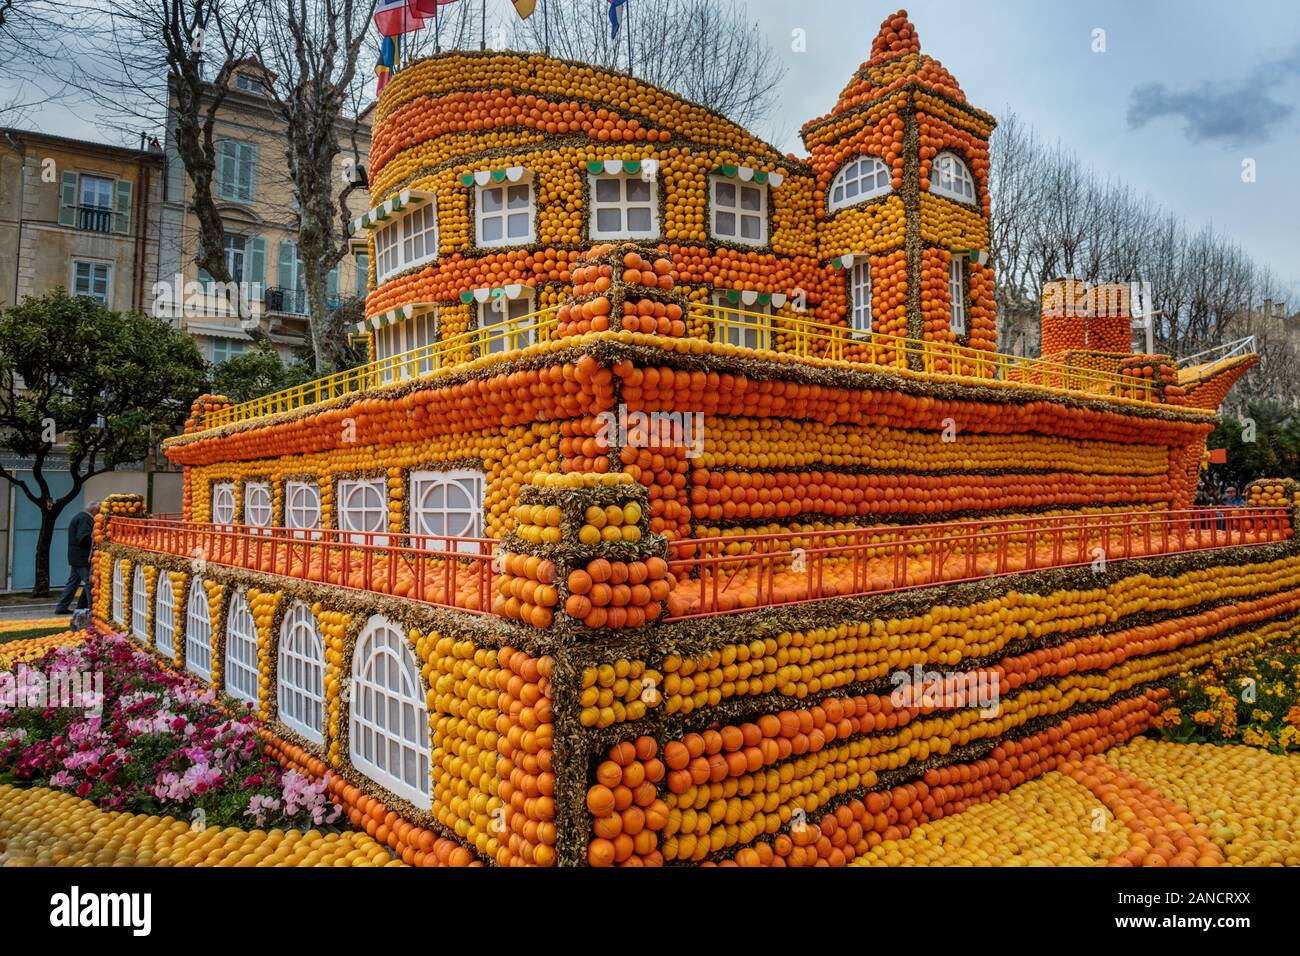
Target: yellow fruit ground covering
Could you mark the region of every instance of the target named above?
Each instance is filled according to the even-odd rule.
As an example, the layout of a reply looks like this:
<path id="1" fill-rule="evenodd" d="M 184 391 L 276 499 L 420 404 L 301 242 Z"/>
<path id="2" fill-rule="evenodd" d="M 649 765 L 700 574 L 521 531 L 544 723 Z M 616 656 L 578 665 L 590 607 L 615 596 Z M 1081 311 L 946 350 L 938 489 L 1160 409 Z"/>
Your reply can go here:
<path id="1" fill-rule="evenodd" d="M 85 640 L 88 632 L 64 631 L 40 637 L 11 641 L 0 645 L 0 671 L 10 670 L 19 663 L 27 663 L 38 660 L 50 651 L 58 647 L 78 644 Z"/>
<path id="2" fill-rule="evenodd" d="M 100 810 L 87 801 L 65 793 L 41 788 L 20 788 L 0 784 L 0 866 L 403 866 L 386 848 L 361 831 L 332 832 L 286 830 L 193 829 L 189 823 L 171 818 Z"/>
<path id="3" fill-rule="evenodd" d="M 65 616 L 31 619 L 16 619 L 0 621 L 0 636 L 8 632 L 32 630 L 68 624 L 69 618 Z"/>
<path id="4" fill-rule="evenodd" d="M 1137 738 L 1129 743 L 1024 784 L 998 799 L 920 826 L 904 839 L 885 841 L 851 863 L 855 866 L 933 866 L 1170 865 L 1170 859 L 1189 865 L 1300 865 L 1300 755 L 1279 755 L 1248 746 L 1183 744 Z"/>

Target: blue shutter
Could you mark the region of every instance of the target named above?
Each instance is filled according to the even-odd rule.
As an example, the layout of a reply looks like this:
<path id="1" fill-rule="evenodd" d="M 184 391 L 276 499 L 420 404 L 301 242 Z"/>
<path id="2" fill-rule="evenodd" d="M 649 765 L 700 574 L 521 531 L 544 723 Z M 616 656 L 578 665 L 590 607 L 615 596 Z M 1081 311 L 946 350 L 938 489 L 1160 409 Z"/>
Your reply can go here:
<path id="1" fill-rule="evenodd" d="M 130 230 L 131 205 L 132 189 L 133 183 L 127 180 L 118 180 L 116 186 L 116 210 L 114 220 L 114 231 L 121 234 L 129 234 Z"/>
<path id="2" fill-rule="evenodd" d="M 331 300 L 337 301 L 339 290 L 339 271 L 337 265 L 327 274 L 327 298 Z"/>
<path id="3" fill-rule="evenodd" d="M 256 168 L 258 153 L 258 147 L 254 144 L 241 144 L 240 169 L 241 199 L 251 203 L 256 197 Z"/>
<path id="4" fill-rule="evenodd" d="M 63 171 L 61 178 L 59 212 L 58 220 L 60 225 L 71 226 L 76 225 L 77 209 L 77 193 L 78 173 L 71 171 Z"/>
<path id="5" fill-rule="evenodd" d="M 247 258 L 246 281 L 252 285 L 262 285 L 265 280 L 265 239 L 259 235 L 247 240 Z"/>
<path id="6" fill-rule="evenodd" d="M 369 253 L 357 253 L 355 257 L 356 263 L 356 282 L 355 293 L 357 297 L 363 300 L 367 297 L 369 277 Z"/>
<path id="7" fill-rule="evenodd" d="M 232 197 L 234 179 L 233 175 L 232 149 L 233 143 L 227 140 L 220 140 L 217 145 L 216 167 L 217 193 L 220 198 L 227 199 Z"/>

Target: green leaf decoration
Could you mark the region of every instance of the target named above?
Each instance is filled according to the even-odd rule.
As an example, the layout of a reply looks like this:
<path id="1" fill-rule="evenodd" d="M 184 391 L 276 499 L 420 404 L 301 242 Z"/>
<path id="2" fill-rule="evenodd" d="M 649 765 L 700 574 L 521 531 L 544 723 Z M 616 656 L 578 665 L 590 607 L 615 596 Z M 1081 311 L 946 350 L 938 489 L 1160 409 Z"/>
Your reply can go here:
<path id="1" fill-rule="evenodd" d="M 641 164 L 639 160 L 624 160 L 623 165 L 624 171 L 629 174 L 634 174 L 639 171 Z"/>
<path id="2" fill-rule="evenodd" d="M 504 181 L 506 177 L 506 170 L 502 169 L 503 170 L 493 170 L 491 173 L 491 178 L 493 182 L 499 183 Z"/>

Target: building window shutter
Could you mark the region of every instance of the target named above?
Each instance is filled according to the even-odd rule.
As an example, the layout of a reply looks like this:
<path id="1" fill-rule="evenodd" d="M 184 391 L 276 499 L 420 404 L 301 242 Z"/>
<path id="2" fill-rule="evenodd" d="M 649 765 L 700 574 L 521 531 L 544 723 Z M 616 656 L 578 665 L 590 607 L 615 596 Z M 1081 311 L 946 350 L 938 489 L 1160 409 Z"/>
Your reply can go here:
<path id="1" fill-rule="evenodd" d="M 265 283 L 265 241 L 263 237 L 259 236 L 248 239 L 248 264 L 246 272 L 246 281 L 259 289 Z"/>
<path id="2" fill-rule="evenodd" d="M 368 291 L 369 263 L 369 257 L 368 253 L 358 253 L 355 258 L 356 260 L 356 293 L 357 297 L 363 300 L 367 297 Z"/>
<path id="3" fill-rule="evenodd" d="M 114 231 L 121 234 L 129 234 L 130 230 L 131 202 L 133 183 L 127 180 L 118 180 L 116 186 L 116 207 L 114 223 Z"/>
<path id="4" fill-rule="evenodd" d="M 241 198 L 251 202 L 255 199 L 256 191 L 256 168 L 258 149 L 257 144 L 243 144 L 241 150 L 240 174 Z"/>
<path id="5" fill-rule="evenodd" d="M 333 300 L 337 300 L 339 291 L 339 276 L 338 267 L 336 266 L 327 274 L 327 297 Z"/>
<path id="6" fill-rule="evenodd" d="M 76 225 L 77 207 L 77 191 L 78 173 L 70 171 L 64 171 L 61 178 L 59 220 L 60 225 L 71 226 Z"/>
<path id="7" fill-rule="evenodd" d="M 282 289 L 291 290 L 296 289 L 295 270 L 297 255 L 295 242 L 287 240 L 281 240 L 278 245 L 277 270 L 277 286 Z"/>
<path id="8" fill-rule="evenodd" d="M 232 198 L 235 192 L 235 184 L 233 154 L 234 142 L 223 140 L 217 143 L 216 171 L 217 179 L 217 193 L 221 198 L 226 199 Z"/>

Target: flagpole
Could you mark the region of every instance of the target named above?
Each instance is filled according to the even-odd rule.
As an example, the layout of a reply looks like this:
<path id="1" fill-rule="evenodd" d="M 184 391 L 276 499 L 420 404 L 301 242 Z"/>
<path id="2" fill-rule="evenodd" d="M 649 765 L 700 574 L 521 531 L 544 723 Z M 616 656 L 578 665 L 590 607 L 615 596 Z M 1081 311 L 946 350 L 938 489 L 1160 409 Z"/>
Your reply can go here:
<path id="1" fill-rule="evenodd" d="M 550 48 L 549 20 L 548 13 L 548 0 L 542 0 L 542 10 L 544 26 L 544 53 L 549 56 Z"/>
<path id="2" fill-rule="evenodd" d="M 481 37 L 480 50 L 485 52 L 486 48 L 486 0 L 482 0 L 481 7 Z"/>
<path id="3" fill-rule="evenodd" d="M 434 16 L 435 20 L 435 53 L 440 53 L 440 18 L 438 15 L 438 8 L 435 6 Z"/>
<path id="4" fill-rule="evenodd" d="M 628 75 L 633 76 L 633 57 L 632 28 L 630 15 L 633 3 L 629 0 L 625 5 L 625 26 L 627 30 L 628 62 Z"/>

